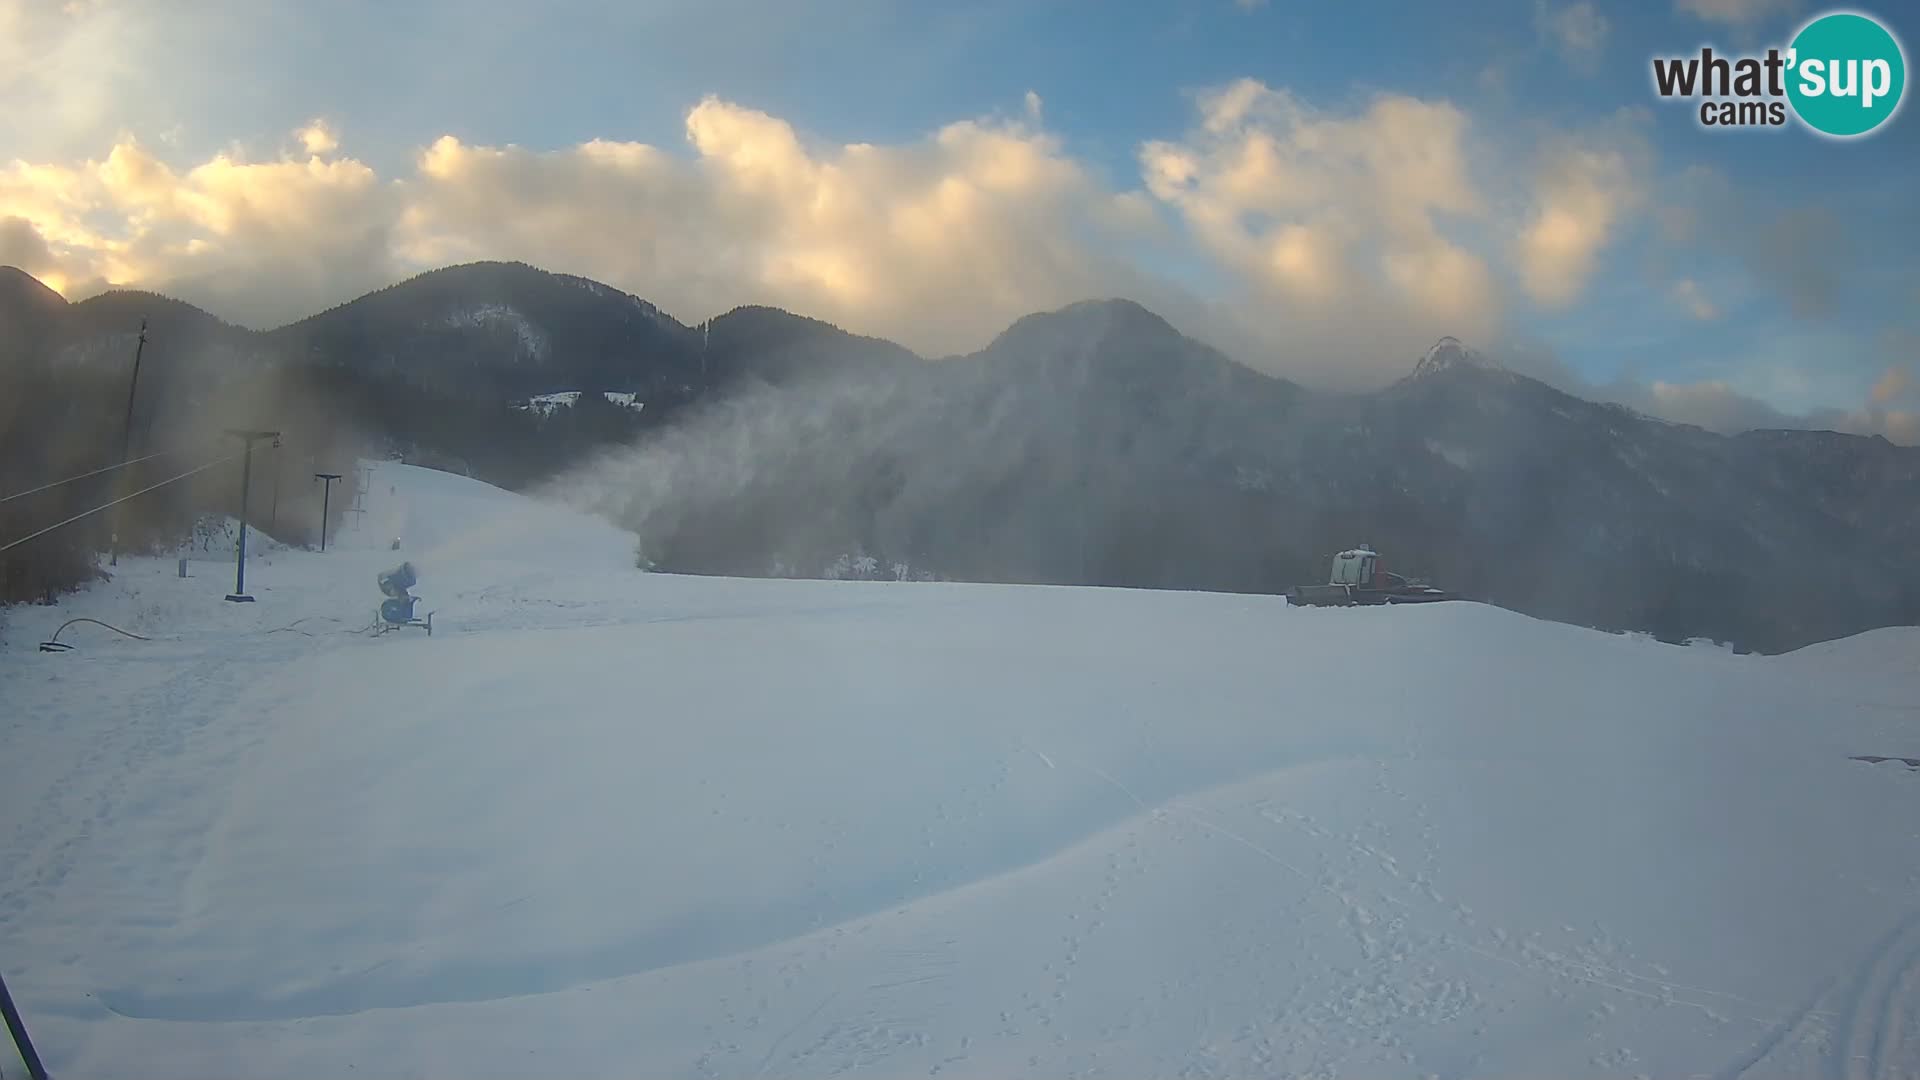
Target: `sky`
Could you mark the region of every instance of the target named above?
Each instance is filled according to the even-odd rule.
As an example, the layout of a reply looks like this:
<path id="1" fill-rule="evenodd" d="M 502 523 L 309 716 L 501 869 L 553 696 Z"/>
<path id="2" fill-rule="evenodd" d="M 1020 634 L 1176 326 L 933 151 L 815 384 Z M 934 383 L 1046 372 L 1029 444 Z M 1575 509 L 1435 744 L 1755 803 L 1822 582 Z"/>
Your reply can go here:
<path id="1" fill-rule="evenodd" d="M 1919 120 L 1908 107 L 1867 138 L 1832 141 L 1797 125 L 1716 132 L 1700 126 L 1694 104 L 1655 97 L 1652 57 L 1782 47 L 1821 7 L 1793 0 L 1477 0 L 1336 5 L 1287 0 L 983 0 L 977 3 L 412 0 L 408 3 L 175 0 L 0 0 L 0 264 L 18 265 L 75 299 L 118 285 L 171 293 L 246 326 L 276 326 L 441 264 L 511 258 L 616 284 L 690 323 L 745 303 L 772 303 L 940 356 L 980 349 L 1017 316 L 1091 297 L 1130 296 L 1250 366 L 1327 388 L 1362 389 L 1398 378 L 1437 337 L 1450 334 L 1567 389 L 1721 430 L 1804 423 L 1920 443 Z M 1920 30 L 1910 7 L 1889 4 L 1874 13 L 1903 41 Z"/>

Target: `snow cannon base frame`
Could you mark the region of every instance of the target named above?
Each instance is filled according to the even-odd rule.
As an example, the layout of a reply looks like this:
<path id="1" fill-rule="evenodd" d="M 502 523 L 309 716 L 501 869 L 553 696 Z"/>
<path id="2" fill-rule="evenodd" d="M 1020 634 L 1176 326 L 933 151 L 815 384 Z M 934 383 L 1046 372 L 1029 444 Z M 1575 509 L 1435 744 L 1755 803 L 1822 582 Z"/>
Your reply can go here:
<path id="1" fill-rule="evenodd" d="M 374 636 L 381 636 L 390 632 L 411 627 L 424 629 L 428 636 L 432 636 L 433 626 L 433 612 L 427 612 L 424 618 L 408 618 L 403 621 L 392 621 L 388 619 L 385 610 L 377 614 Z"/>

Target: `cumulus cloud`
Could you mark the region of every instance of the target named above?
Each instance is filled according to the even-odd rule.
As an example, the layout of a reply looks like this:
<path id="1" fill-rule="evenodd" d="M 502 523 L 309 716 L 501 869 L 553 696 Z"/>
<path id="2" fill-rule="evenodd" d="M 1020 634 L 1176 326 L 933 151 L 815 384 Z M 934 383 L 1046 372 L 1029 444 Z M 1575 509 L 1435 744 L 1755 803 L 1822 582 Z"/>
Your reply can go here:
<path id="1" fill-rule="evenodd" d="M 1091 297 L 1131 296 L 1254 366 L 1325 385 L 1379 385 L 1441 334 L 1488 340 L 1511 304 L 1511 271 L 1543 302 L 1571 303 L 1632 201 L 1636 165 L 1630 140 L 1611 128 L 1547 146 L 1533 195 L 1523 145 L 1478 136 L 1467 112 L 1449 102 L 1387 93 L 1342 109 L 1326 109 L 1252 79 L 1197 94 L 1192 127 L 1179 138 L 1141 144 L 1139 189 L 1107 185 L 1043 126 L 1040 96 L 1029 92 L 1015 119 L 961 120 L 904 143 L 820 143 L 770 114 L 710 96 L 686 112 L 683 147 L 603 139 L 551 150 L 476 144 L 447 135 L 421 149 L 409 169 L 383 178 L 344 149 L 336 130 L 320 119 L 293 129 L 289 152 L 258 162 L 235 150 L 179 168 L 135 139 L 120 139 L 103 159 L 0 167 L 0 216 L 24 219 L 46 252 L 17 227 L 11 244 L 76 293 L 107 281 L 162 289 L 253 326 L 299 317 L 415 270 L 475 259 L 515 259 L 598 278 L 640 294 L 689 321 L 750 301 L 788 307 L 936 355 L 976 349 L 1018 315 Z M 1199 268 L 1205 299 L 1156 269 L 1171 265 Z"/>
<path id="2" fill-rule="evenodd" d="M 1764 19 L 1792 11 L 1796 5 L 1795 0 L 1676 0 L 1675 11 L 1701 20 L 1736 27 L 1750 26 Z"/>
<path id="3" fill-rule="evenodd" d="M 1443 333 L 1472 338 L 1490 332 L 1502 309 L 1494 276 L 1484 256 L 1452 238 L 1449 225 L 1484 220 L 1489 207 L 1469 167 L 1468 117 L 1452 103 L 1381 94 L 1355 113 L 1329 113 L 1255 80 L 1242 80 L 1199 98 L 1199 123 L 1183 140 L 1146 143 L 1139 154 L 1147 191 L 1176 212 L 1198 245 L 1245 283 L 1244 317 L 1264 326 L 1269 348 L 1285 348 L 1294 373 L 1340 383 L 1376 381 L 1382 365 L 1397 368 Z"/>
<path id="4" fill-rule="evenodd" d="M 1872 386 L 1863 405 L 1845 415 L 1843 429 L 1865 434 L 1880 434 L 1897 443 L 1920 446 L 1920 379 L 1915 376 L 1916 366 L 1920 366 L 1920 328 L 1891 331 L 1883 336 L 1882 352 L 1890 360 Z"/>
<path id="5" fill-rule="evenodd" d="M 1695 280 L 1688 278 L 1683 278 L 1674 283 L 1670 291 L 1672 298 L 1690 315 L 1697 320 L 1708 321 L 1718 319 L 1721 313 L 1718 307 L 1708 298 Z"/>
<path id="6" fill-rule="evenodd" d="M 51 251 L 33 223 L 21 216 L 0 218 L 0 265 L 11 265 L 41 277 L 50 272 L 57 272 L 56 262 Z"/>
<path id="7" fill-rule="evenodd" d="M 1748 268 L 1787 297 L 1796 315 L 1817 316 L 1831 312 L 1840 288 L 1839 275 L 1846 262 L 1849 232 L 1841 217 L 1828 207 L 1796 205 L 1745 229 L 1728 231 L 1724 240 L 1741 256 Z M 1821 258 L 1806 258 L 1809 251 L 1820 251 Z"/>
<path id="8" fill-rule="evenodd" d="M 1620 225 L 1643 201 L 1645 142 L 1628 126 L 1620 125 L 1601 132 L 1553 140 L 1540 155 L 1532 210 L 1515 243 L 1515 256 L 1525 291 L 1537 302 L 1550 307 L 1566 307 L 1580 295 Z"/>
<path id="9" fill-rule="evenodd" d="M 14 164 L 0 171 L 0 216 L 22 219 L 47 253 L 16 225 L 9 246 L 66 283 L 97 280 L 161 288 L 255 326 L 309 314 L 410 270 L 475 258 L 512 258 L 599 277 L 632 289 L 691 319 L 746 302 L 774 303 L 902 341 L 931 353 L 972 349 L 1020 314 L 1090 296 L 1153 293 L 1141 274 L 1109 249 L 1151 236 L 1159 222 L 1143 194 L 1106 191 L 1045 132 L 1028 122 L 965 121 L 904 145 L 812 145 L 777 117 L 711 98 L 688 111 L 688 155 L 638 143 L 597 140 L 555 152 L 473 145 L 445 136 L 420 153 L 412 174 L 390 181 L 340 150 L 336 135 L 320 122 L 295 131 L 303 152 L 259 163 L 228 153 L 177 170 L 134 140 L 122 140 L 104 158 L 67 165 Z"/>
<path id="10" fill-rule="evenodd" d="M 387 236 L 392 194 L 365 165 L 353 160 L 287 159 L 256 163 L 222 153 L 184 172 L 175 170 L 134 140 L 123 140 L 103 158 L 66 166 L 15 164 L 0 170 L 0 215 L 25 221 L 48 249 L 42 260 L 60 280 L 44 279 L 71 292 L 109 282 L 161 286 L 222 313 L 238 312 L 261 324 L 296 317 L 389 280 L 394 272 Z"/>
<path id="11" fill-rule="evenodd" d="M 1888 333 L 1880 351 L 1895 358 L 1856 406 L 1822 407 L 1799 413 L 1785 411 L 1721 378 L 1687 382 L 1656 379 L 1649 381 L 1628 374 L 1603 382 L 1585 378 L 1550 349 L 1534 344 L 1508 342 L 1499 351 L 1508 367 L 1587 400 L 1621 404 L 1645 415 L 1727 434 L 1759 429 L 1815 429 L 1867 436 L 1879 435 L 1901 445 L 1920 445 L 1920 382 L 1912 378 L 1913 365 L 1920 360 L 1920 333 Z"/>
<path id="12" fill-rule="evenodd" d="M 1554 47 L 1565 61 L 1585 71 L 1593 70 L 1610 33 L 1610 21 L 1587 0 L 1557 6 L 1547 0 L 1535 0 L 1535 30 Z"/>
<path id="13" fill-rule="evenodd" d="M 486 255 L 569 269 L 626 285 L 691 318 L 743 302 L 774 303 L 897 340 L 931 354 L 970 350 L 1022 313 L 1127 288 L 1139 278 L 1117 258 L 1102 253 L 1101 241 L 1152 225 L 1142 201 L 1106 191 L 1047 133 L 1024 123 L 959 122 L 905 145 L 810 145 L 785 120 L 710 97 L 687 113 L 686 136 L 693 160 L 644 144 L 601 141 L 553 152 L 472 146 L 444 137 L 421 156 L 417 177 L 408 183 L 399 250 L 411 263 L 430 264 Z"/>
<path id="14" fill-rule="evenodd" d="M 315 119 L 294 133 L 307 154 L 317 156 L 330 154 L 338 148 L 339 144 L 338 136 L 327 122 L 321 119 Z"/>
<path id="15" fill-rule="evenodd" d="M 1875 384 L 1870 392 L 1870 401 L 1875 404 L 1887 404 L 1909 395 L 1914 389 L 1914 384 L 1911 367 L 1902 365 L 1889 367 Z"/>
<path id="16" fill-rule="evenodd" d="M 962 120 L 901 144 L 818 143 L 769 113 L 710 97 L 686 112 L 683 148 L 603 139 L 549 151 L 438 138 L 398 175 L 384 178 L 345 151 L 335 130 L 320 120 L 294 129 L 288 153 L 257 161 L 235 150 L 182 166 L 129 137 L 101 157 L 57 165 L 17 161 L 0 168 L 0 257 L 76 297 L 112 283 L 158 288 L 255 326 L 303 316 L 419 269 L 479 258 L 516 259 L 599 278 L 648 297 L 689 322 L 747 301 L 778 304 L 938 355 L 975 349 L 1019 315 L 1095 296 L 1132 296 L 1251 365 L 1319 385 L 1362 387 L 1396 377 L 1439 335 L 1494 340 L 1515 302 L 1573 303 L 1638 205 L 1645 164 L 1633 124 L 1619 123 L 1533 147 L 1481 136 L 1458 105 L 1389 93 L 1334 111 L 1247 79 L 1198 95 L 1190 131 L 1139 147 L 1140 189 L 1110 188 L 1042 126 L 1039 96 L 1029 94 L 1015 120 Z M 1638 384 L 1594 389 L 1559 377 L 1570 390 L 1720 429 L 1791 422 L 1724 384 Z M 1821 221 L 1788 211 L 1762 217 L 1761 240 L 1740 240 L 1705 182 L 1667 209 L 1672 235 L 1734 245 L 1760 266 L 1774 246 L 1802 243 Z M 1890 374 L 1849 425 L 1896 431 L 1912 420 L 1905 375 Z M 1717 318 L 1721 304 L 1693 277 L 1674 275 L 1669 299 L 1697 319 Z M 1199 266 L 1214 283 L 1202 297 L 1148 268 L 1169 263 Z M 1781 287 L 1813 298 L 1832 286 L 1793 277 L 1817 269 L 1776 269 Z"/>
<path id="17" fill-rule="evenodd" d="M 1708 167 L 1690 166 L 1664 188 L 1665 202 L 1660 211 L 1662 234 L 1669 246 L 1696 258 L 1700 252 L 1731 259 L 1742 267 L 1758 286 L 1785 300 L 1791 313 L 1800 318 L 1815 318 L 1830 314 L 1845 285 L 1845 274 L 1857 264 L 1853 257 L 1857 244 L 1849 216 L 1821 203 L 1775 204 L 1736 184 L 1723 173 Z M 1816 250 L 1820 258 L 1806 257 Z"/>
<path id="18" fill-rule="evenodd" d="M 17 153 L 24 149 L 61 153 L 83 152 L 112 134 L 124 120 L 130 91 L 143 78 L 141 46 L 154 40 L 153 27 L 163 17 L 154 5 L 112 0 L 0 0 L 0 100 L 7 104 L 0 112 L 0 143 Z"/>
<path id="19" fill-rule="evenodd" d="M 1719 380 L 1679 383 L 1656 380 L 1641 389 L 1629 383 L 1619 384 L 1609 396 L 1651 415 L 1724 433 L 1795 426 L 1785 414 Z"/>

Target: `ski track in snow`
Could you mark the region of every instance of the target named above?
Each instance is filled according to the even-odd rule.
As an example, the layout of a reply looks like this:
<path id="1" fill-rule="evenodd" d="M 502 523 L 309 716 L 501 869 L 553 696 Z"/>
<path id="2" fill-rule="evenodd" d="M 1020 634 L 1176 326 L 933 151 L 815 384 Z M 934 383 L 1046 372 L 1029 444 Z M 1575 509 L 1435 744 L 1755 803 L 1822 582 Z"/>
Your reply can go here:
<path id="1" fill-rule="evenodd" d="M 209 561 L 185 584 L 145 561 L 59 610 L 13 609 L 0 668 L 8 756 L 0 796 L 13 821 L 0 865 L 0 959 L 56 1074 L 464 1074 L 677 1075 L 1637 1075 L 1892 1077 L 1920 1072 L 1920 880 L 1910 860 L 1914 778 L 1845 761 L 1850 753 L 1915 753 L 1914 715 L 1882 704 L 1913 693 L 1915 642 L 1884 631 L 1786 658 L 1742 658 L 1590 634 L 1466 606 L 1395 612 L 1289 612 L 1261 598 L 985 587 L 685 579 L 632 573 L 630 537 L 451 477 L 383 465 L 364 529 L 324 557 L 285 552 L 257 569 L 260 605 L 204 604 L 224 570 Z M 414 558 L 435 637 L 363 638 L 373 572 Z M 77 611 L 158 632 L 153 644 L 94 639 L 58 658 L 30 652 L 36 632 Z M 1380 649 L 1398 668 L 1328 692 L 1302 685 L 1355 648 Z M 1496 643 L 1503 698 L 1451 675 L 1472 640 Z M 1270 682 L 1256 658 L 1302 665 Z"/>

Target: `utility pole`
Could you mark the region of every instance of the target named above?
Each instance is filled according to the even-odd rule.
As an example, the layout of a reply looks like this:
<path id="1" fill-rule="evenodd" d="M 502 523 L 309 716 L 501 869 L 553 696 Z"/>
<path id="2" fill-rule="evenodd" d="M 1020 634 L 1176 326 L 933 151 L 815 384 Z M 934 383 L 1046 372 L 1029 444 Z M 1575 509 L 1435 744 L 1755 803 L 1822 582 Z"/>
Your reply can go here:
<path id="1" fill-rule="evenodd" d="M 323 481 L 323 512 L 321 524 L 321 534 L 320 551 L 324 552 L 326 548 L 327 530 L 330 500 L 330 491 L 332 483 L 341 479 L 341 474 L 313 473 L 315 478 Z"/>
<path id="2" fill-rule="evenodd" d="M 277 534 L 277 511 L 281 472 L 280 457 L 277 452 L 272 456 L 273 484 L 273 490 L 270 514 L 270 530 Z M 276 451 L 281 444 L 276 440 L 273 447 Z"/>
<path id="3" fill-rule="evenodd" d="M 245 593 L 244 578 L 248 521 L 247 508 L 253 444 L 257 441 L 271 438 L 277 447 L 280 432 L 228 429 L 225 434 L 242 439 L 245 445 L 243 465 L 239 531 L 236 562 L 236 583 L 234 592 L 224 598 L 231 602 L 253 602 L 255 598 Z"/>
<path id="4" fill-rule="evenodd" d="M 147 320 L 143 316 L 138 336 L 124 419 L 119 461 L 122 465 L 130 459 L 130 440 L 141 360 L 146 342 Z M 111 536 L 110 565 L 116 566 L 119 546 L 118 530 L 121 514 L 116 508 Z M 121 490 L 125 487 L 124 473 L 121 479 Z"/>

